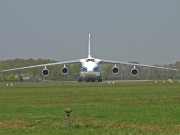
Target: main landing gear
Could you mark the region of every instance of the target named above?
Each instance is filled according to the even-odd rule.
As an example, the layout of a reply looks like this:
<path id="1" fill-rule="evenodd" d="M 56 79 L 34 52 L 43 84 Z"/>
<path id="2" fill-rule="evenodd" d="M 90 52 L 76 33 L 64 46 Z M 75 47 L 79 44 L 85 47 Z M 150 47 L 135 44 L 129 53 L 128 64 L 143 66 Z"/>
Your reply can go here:
<path id="1" fill-rule="evenodd" d="M 98 82 L 102 82 L 102 79 L 100 78 L 99 77 Z"/>

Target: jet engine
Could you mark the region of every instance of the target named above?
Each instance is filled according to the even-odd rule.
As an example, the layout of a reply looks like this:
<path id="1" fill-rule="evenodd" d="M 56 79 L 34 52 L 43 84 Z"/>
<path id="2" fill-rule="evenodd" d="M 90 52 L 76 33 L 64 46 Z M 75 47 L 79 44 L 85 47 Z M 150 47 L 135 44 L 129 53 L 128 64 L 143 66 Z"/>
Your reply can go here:
<path id="1" fill-rule="evenodd" d="M 68 74 L 68 68 L 67 67 L 63 67 L 61 70 L 62 74 L 64 75 Z"/>
<path id="2" fill-rule="evenodd" d="M 112 70 L 113 74 L 118 74 L 119 70 L 119 68 L 117 67 L 113 67 Z"/>
<path id="3" fill-rule="evenodd" d="M 48 76 L 49 74 L 49 70 L 45 68 L 45 69 L 42 70 L 42 75 L 44 76 Z"/>
<path id="4" fill-rule="evenodd" d="M 135 76 L 138 74 L 138 71 L 134 65 L 134 67 L 131 71 L 131 73 L 134 77 Z"/>

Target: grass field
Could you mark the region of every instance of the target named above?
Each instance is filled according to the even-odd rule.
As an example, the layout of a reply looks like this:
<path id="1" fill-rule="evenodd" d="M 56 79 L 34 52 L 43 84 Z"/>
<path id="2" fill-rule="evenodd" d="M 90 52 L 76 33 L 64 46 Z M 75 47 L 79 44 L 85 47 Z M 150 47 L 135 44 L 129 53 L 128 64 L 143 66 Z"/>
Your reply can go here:
<path id="1" fill-rule="evenodd" d="M 0 134 L 5 135 L 10 135 L 15 134 L 19 135 L 23 134 L 44 135 L 57 135 L 61 134 L 86 135 L 98 134 L 107 135 L 113 135 L 146 134 L 150 135 L 153 134 L 180 134 L 180 82 L 169 83 L 157 82 L 159 83 L 149 82 L 131 82 L 110 84 L 106 83 L 60 83 L 13 83 L 13 86 L 6 86 L 6 83 L 0 83 Z M 65 107 L 70 107 L 72 109 L 71 118 L 71 125 L 68 129 L 66 126 L 66 115 L 64 111 Z"/>

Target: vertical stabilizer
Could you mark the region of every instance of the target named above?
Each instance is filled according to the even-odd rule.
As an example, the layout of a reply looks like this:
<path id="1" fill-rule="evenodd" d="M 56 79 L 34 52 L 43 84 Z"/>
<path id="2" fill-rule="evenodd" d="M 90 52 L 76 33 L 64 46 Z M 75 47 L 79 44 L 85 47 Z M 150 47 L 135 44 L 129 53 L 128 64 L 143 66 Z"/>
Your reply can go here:
<path id="1" fill-rule="evenodd" d="M 90 50 L 90 35 L 89 33 L 89 37 L 88 48 L 88 57 L 91 57 Z"/>

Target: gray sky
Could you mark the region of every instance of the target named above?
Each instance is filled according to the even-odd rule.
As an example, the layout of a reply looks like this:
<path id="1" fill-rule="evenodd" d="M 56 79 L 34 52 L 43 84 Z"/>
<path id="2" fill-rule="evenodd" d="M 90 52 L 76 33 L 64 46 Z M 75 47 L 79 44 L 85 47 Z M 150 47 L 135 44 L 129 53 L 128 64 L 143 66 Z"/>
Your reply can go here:
<path id="1" fill-rule="evenodd" d="M 117 60 L 126 62 L 133 61 L 137 61 L 143 64 L 170 64 L 180 60 L 180 0 L 0 0 L 0 60 L 19 58 L 45 58 L 59 61 L 79 59 L 87 57 L 88 39 L 88 34 L 91 33 L 91 53 L 93 57 L 111 60 Z"/>

